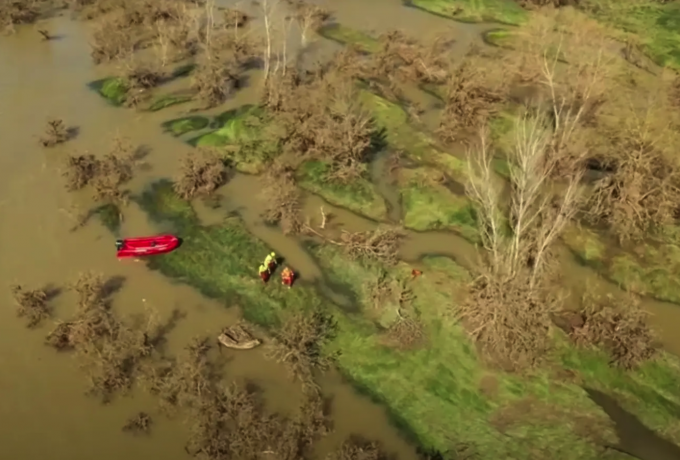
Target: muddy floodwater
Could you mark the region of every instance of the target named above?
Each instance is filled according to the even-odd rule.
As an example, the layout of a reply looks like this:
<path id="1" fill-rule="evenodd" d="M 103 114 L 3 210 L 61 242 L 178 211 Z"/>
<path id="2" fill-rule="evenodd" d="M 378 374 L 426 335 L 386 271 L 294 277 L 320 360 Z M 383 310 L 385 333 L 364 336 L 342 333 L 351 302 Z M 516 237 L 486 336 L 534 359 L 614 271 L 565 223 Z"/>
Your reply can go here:
<path id="1" fill-rule="evenodd" d="M 41 42 L 33 27 L 19 29 L 16 35 L 0 38 L 0 276 L 3 286 L 17 281 L 31 286 L 64 285 L 86 270 L 126 278 L 113 306 L 123 313 L 135 314 L 150 305 L 166 318 L 176 308 L 186 315 L 167 336 L 169 352 L 179 351 L 193 335 L 214 334 L 217 325 L 235 322 L 237 313 L 185 286 L 176 284 L 138 263 L 116 261 L 112 234 L 95 221 L 73 233 L 77 211 L 90 205 L 87 195 L 66 193 L 59 169 L 69 151 L 101 152 L 116 133 L 149 147 L 145 170 L 134 179 L 133 188 L 139 190 L 153 179 L 174 175 L 178 159 L 189 147 L 161 132 L 161 122 L 186 114 L 180 106 L 152 114 L 142 114 L 109 106 L 87 89 L 87 83 L 104 76 L 106 71 L 91 64 L 86 26 L 63 15 L 48 22 L 55 41 Z M 141 410 L 156 414 L 156 402 L 141 390 L 103 407 L 98 400 L 84 396 L 86 380 L 69 354 L 58 354 L 43 344 L 45 330 L 28 330 L 17 318 L 8 292 L 4 290 L 0 312 L 0 457 L 9 459 L 90 460 L 185 459 L 186 427 L 181 422 L 157 417 L 151 437 L 132 437 L 120 431 L 127 418 Z M 395 26 L 420 37 L 437 33 L 452 34 L 460 51 L 478 39 L 484 27 L 459 24 L 404 7 L 400 0 L 327 0 L 320 2 L 331 8 L 341 23 L 368 31 L 382 32 Z M 334 432 L 318 444 L 319 455 L 335 447 L 352 432 L 380 442 L 401 460 L 416 459 L 415 449 L 402 438 L 382 408 L 356 392 L 332 373 L 322 379 L 324 393 L 332 398 Z M 260 222 L 257 179 L 239 175 L 221 191 L 223 206 L 218 210 L 199 208 L 199 216 L 207 223 L 219 221 L 227 209 L 240 212 L 252 232 L 285 257 L 309 281 L 321 280 L 323 274 L 297 242 Z M 257 350 L 241 354 L 226 352 L 226 374 L 231 378 L 252 380 L 262 387 L 271 408 L 285 412 L 294 409 L 300 396 L 299 385 L 289 380 L 284 369 Z M 469 243 L 455 235 L 434 232 L 426 234 L 409 233 L 402 250 L 402 257 L 415 265 L 423 254 L 450 255 L 465 267 L 474 263 L 475 252 Z M 657 302 L 647 302 L 669 351 L 680 354 L 680 338 L 674 325 L 680 322 L 680 308 Z M 59 117 L 81 129 L 76 139 L 66 145 L 43 151 L 37 140 L 48 117 Z M 323 205 L 343 227 L 354 230 L 371 229 L 375 224 L 310 197 L 305 205 L 312 219 Z M 145 235 L 156 230 L 134 207 L 125 216 L 123 235 Z M 597 279 L 595 273 L 576 265 L 568 267 L 569 282 L 579 283 L 588 278 Z M 256 92 L 246 89 L 228 103 L 234 107 L 255 102 Z M 73 299 L 67 294 L 57 297 L 57 317 L 67 316 Z M 615 288 L 601 281 L 604 290 Z"/>

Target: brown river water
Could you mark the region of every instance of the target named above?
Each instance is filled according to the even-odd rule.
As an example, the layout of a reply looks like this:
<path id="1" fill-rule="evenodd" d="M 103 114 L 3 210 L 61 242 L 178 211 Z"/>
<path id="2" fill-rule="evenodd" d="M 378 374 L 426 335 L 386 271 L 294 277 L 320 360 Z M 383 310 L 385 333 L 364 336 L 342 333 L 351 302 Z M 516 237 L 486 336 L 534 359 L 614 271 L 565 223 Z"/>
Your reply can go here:
<path id="1" fill-rule="evenodd" d="M 68 153 L 74 150 L 98 153 L 107 149 L 112 136 L 118 133 L 150 148 L 147 170 L 134 179 L 133 188 L 138 189 L 153 179 L 174 174 L 178 160 L 189 148 L 161 131 L 160 122 L 185 114 L 180 105 L 151 115 L 110 107 L 85 87 L 88 82 L 107 75 L 91 64 L 86 26 L 64 16 L 49 20 L 47 26 L 58 39 L 42 43 L 33 26 L 20 29 L 16 35 L 0 38 L 0 280 L 7 285 L 18 281 L 29 286 L 64 285 L 83 271 L 92 270 L 127 280 L 113 303 L 120 312 L 132 314 L 150 305 L 166 318 L 177 308 L 187 314 L 168 335 L 170 352 L 179 351 L 194 334 L 215 334 L 220 327 L 236 320 L 236 313 L 182 285 L 174 284 L 140 264 L 116 261 L 111 234 L 95 221 L 73 233 L 74 208 L 87 208 L 89 197 L 65 192 L 59 168 Z M 87 381 L 69 354 L 57 354 L 42 343 L 47 327 L 37 331 L 27 330 L 17 317 L 6 289 L 0 308 L 0 457 L 13 459 L 88 460 L 187 459 L 183 449 L 187 426 L 157 416 L 151 438 L 135 438 L 120 432 L 124 421 L 141 409 L 156 414 L 155 400 L 140 391 L 106 406 L 83 394 Z M 462 49 L 479 38 L 480 26 L 461 25 L 401 6 L 400 0 L 326 0 L 340 23 L 378 33 L 396 27 L 419 36 L 437 33 L 453 33 Z M 357 433 L 381 442 L 402 460 L 416 459 L 415 451 L 388 422 L 386 412 L 331 374 L 322 381 L 325 394 L 332 396 L 335 432 L 319 444 L 320 453 L 338 445 L 348 434 Z M 238 176 L 221 191 L 226 207 L 240 211 L 253 233 L 274 248 L 310 280 L 320 277 L 320 270 L 294 240 L 262 224 L 259 218 L 258 181 L 250 176 Z M 261 386 L 273 410 L 290 411 L 300 395 L 299 386 L 288 379 L 284 370 L 257 351 L 229 354 L 225 373 L 235 379 L 249 379 Z M 474 263 L 474 250 L 466 241 L 452 234 L 434 232 L 425 234 L 410 233 L 402 250 L 403 259 L 416 263 L 423 254 L 446 254 L 468 266 Z M 48 117 L 59 117 L 80 128 L 78 137 L 64 146 L 44 151 L 37 142 Z M 680 318 L 680 308 L 656 302 L 647 303 L 670 351 L 680 352 L 680 337 L 670 329 Z M 350 230 L 371 229 L 375 224 L 311 197 L 305 205 L 314 219 L 320 206 L 335 215 L 335 222 Z M 126 212 L 123 234 L 140 236 L 154 231 L 140 211 Z M 596 279 L 595 274 L 573 263 L 567 267 L 571 280 Z M 57 298 L 57 317 L 68 316 L 72 299 L 66 294 Z M 234 107 L 256 100 L 254 91 L 246 90 L 229 103 Z M 199 208 L 199 215 L 208 223 L 218 221 L 225 212 Z"/>

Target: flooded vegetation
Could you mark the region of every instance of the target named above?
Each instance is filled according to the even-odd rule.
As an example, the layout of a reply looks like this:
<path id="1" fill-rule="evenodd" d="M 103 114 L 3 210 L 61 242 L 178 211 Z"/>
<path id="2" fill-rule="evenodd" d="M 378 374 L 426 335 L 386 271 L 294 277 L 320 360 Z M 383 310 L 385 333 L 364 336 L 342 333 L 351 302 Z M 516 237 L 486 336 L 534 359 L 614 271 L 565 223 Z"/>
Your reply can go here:
<path id="1" fill-rule="evenodd" d="M 428 0 L 358 2 L 267 0 L 246 4 L 212 0 L 77 0 L 66 2 L 16 0 L 0 5 L 0 60 L 15 71 L 0 75 L 0 95 L 10 109 L 0 114 L 7 130 L 0 159 L 0 273 L 8 282 L 2 372 L 8 403 L 0 412 L 8 427 L 6 448 L 17 457 L 221 459 L 516 459 L 677 458 L 680 346 L 673 325 L 680 315 L 680 166 L 675 154 L 679 131 L 677 7 L 671 3 L 643 1 L 617 6 L 594 0 L 568 2 Z M 164 233 L 178 236 L 180 247 L 163 255 L 115 260 L 116 239 Z M 47 105 L 56 117 L 36 122 Z"/>

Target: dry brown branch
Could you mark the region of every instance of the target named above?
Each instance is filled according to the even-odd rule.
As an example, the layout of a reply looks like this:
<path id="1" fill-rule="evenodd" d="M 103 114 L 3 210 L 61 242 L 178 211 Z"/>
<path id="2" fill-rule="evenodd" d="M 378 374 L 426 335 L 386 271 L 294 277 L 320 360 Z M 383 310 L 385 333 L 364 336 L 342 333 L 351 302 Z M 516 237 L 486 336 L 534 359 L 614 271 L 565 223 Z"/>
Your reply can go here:
<path id="1" fill-rule="evenodd" d="M 41 5 L 39 1 L 33 0 L 6 0 L 0 3 L 0 29 L 11 30 L 16 25 L 33 23 L 40 17 L 41 11 Z"/>
<path id="2" fill-rule="evenodd" d="M 48 303 L 48 293 L 42 289 L 27 289 L 21 285 L 16 284 L 10 287 L 11 293 L 17 305 L 17 316 L 28 318 L 27 327 L 32 328 L 40 325 L 42 321 L 51 317 L 52 313 L 50 305 Z"/>
<path id="3" fill-rule="evenodd" d="M 230 169 L 217 151 L 210 149 L 198 149 L 200 150 L 191 152 L 181 160 L 180 168 L 180 172 L 173 185 L 175 192 L 183 199 L 190 200 L 198 196 L 206 196 L 211 194 L 228 181 Z"/>
<path id="4" fill-rule="evenodd" d="M 657 337 L 655 333 L 649 326 L 647 321 L 648 315 L 641 307 L 639 299 L 632 294 L 628 294 L 622 299 L 611 296 L 598 296 L 587 290 L 582 299 L 582 308 L 579 312 L 567 311 L 558 316 L 556 322 L 578 346 L 599 347 L 605 350 L 611 356 L 612 364 L 627 369 L 632 369 L 655 356 L 657 349 Z"/>
<path id="5" fill-rule="evenodd" d="M 357 259 L 366 259 L 380 262 L 387 265 L 396 265 L 398 261 L 399 246 L 405 234 L 401 228 L 382 226 L 372 231 L 354 233 L 343 231 L 338 244 L 342 245 L 343 249 L 350 258 Z"/>

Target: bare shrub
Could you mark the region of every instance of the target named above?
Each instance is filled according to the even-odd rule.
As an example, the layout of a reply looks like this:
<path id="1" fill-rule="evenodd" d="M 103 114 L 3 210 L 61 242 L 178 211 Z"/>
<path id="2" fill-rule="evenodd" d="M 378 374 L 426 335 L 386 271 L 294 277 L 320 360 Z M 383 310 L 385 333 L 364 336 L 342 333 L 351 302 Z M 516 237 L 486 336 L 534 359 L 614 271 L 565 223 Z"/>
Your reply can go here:
<path id="1" fill-rule="evenodd" d="M 266 206 L 263 217 L 264 221 L 269 224 L 279 224 L 285 234 L 296 234 L 302 231 L 303 226 L 301 210 L 301 193 L 297 186 L 295 176 L 295 169 L 280 162 L 274 162 L 267 170 L 262 179 L 263 183 L 262 198 L 266 201 Z"/>
<path id="2" fill-rule="evenodd" d="M 205 42 L 203 46 L 204 53 L 199 57 L 196 67 L 192 73 L 192 87 L 197 93 L 197 97 L 211 107 L 218 105 L 228 99 L 240 86 L 243 72 L 248 69 L 259 48 L 258 44 L 247 35 L 222 32 L 211 37 L 209 42 Z"/>
<path id="3" fill-rule="evenodd" d="M 195 457 L 212 460 L 225 460 L 231 458 L 253 459 L 262 457 L 263 452 L 283 460 L 297 460 L 306 456 L 313 440 L 326 433 L 326 422 L 318 396 L 306 397 L 302 406 L 291 420 L 264 411 L 262 404 L 256 394 L 233 385 L 224 389 L 211 401 L 207 400 L 198 409 L 193 418 L 192 434 L 186 449 L 189 454 Z"/>
<path id="4" fill-rule="evenodd" d="M 11 293 L 17 305 L 17 316 L 27 318 L 27 327 L 32 328 L 40 325 L 42 321 L 51 317 L 52 313 L 51 308 L 48 303 L 48 295 L 46 291 L 42 289 L 27 289 L 23 286 L 17 284 L 10 287 Z"/>
<path id="5" fill-rule="evenodd" d="M 105 281 L 101 274 L 87 273 L 81 275 L 71 288 L 78 296 L 76 312 L 72 319 L 58 323 L 54 330 L 46 337 L 47 344 L 59 350 L 73 350 L 79 359 L 81 366 L 87 372 L 90 385 L 89 393 L 99 396 L 105 402 L 109 402 L 115 393 L 128 391 L 138 374 L 140 362 L 150 356 L 164 331 L 164 327 L 157 322 L 154 313 L 149 313 L 139 322 L 130 324 L 121 320 L 112 310 L 110 296 L 114 284 Z"/>
<path id="6" fill-rule="evenodd" d="M 331 16 L 330 12 L 316 5 L 307 2 L 303 0 L 286 0 L 286 3 L 293 9 L 293 16 L 300 27 L 302 46 L 306 46 L 309 42 L 310 38 L 310 33 L 316 32 Z"/>
<path id="7" fill-rule="evenodd" d="M 242 11 L 238 9 L 234 8 L 227 8 L 222 11 L 224 25 L 228 28 L 237 29 L 245 26 L 250 19 L 248 15 Z"/>
<path id="8" fill-rule="evenodd" d="M 517 136 L 510 167 L 511 196 L 509 206 L 505 206 L 502 198 L 503 188 L 492 172 L 490 149 L 483 138 L 477 157 L 469 156 L 469 181 L 467 185 L 468 194 L 477 205 L 482 244 L 485 249 L 481 274 L 472 285 L 470 298 L 462 305 L 461 316 L 472 336 L 491 360 L 507 368 L 533 365 L 544 356 L 549 346 L 550 313 L 558 306 L 550 284 L 550 248 L 577 210 L 580 197 L 579 184 L 584 171 L 575 166 L 561 190 L 551 185 L 549 179 L 559 157 L 552 140 L 555 133 L 545 119 L 523 118 L 516 129 Z"/>
<path id="9" fill-rule="evenodd" d="M 91 56 L 95 64 L 127 58 L 137 49 L 139 42 L 137 35 L 130 28 L 122 12 L 117 12 L 101 19 L 99 23 L 94 26 L 90 44 L 91 48 Z"/>
<path id="10" fill-rule="evenodd" d="M 310 314 L 297 313 L 290 316 L 275 334 L 269 354 L 271 358 L 283 363 L 289 368 L 292 375 L 308 387 L 314 387 L 313 371 L 318 370 L 325 371 L 330 363 L 329 357 L 324 353 L 323 348 L 332 337 L 335 330 L 335 322 L 331 315 L 318 310 Z"/>
<path id="11" fill-rule="evenodd" d="M 641 120 L 633 113 L 626 117 L 620 130 L 609 138 L 609 149 L 601 151 L 596 159 L 603 169 L 610 172 L 606 174 L 594 184 L 594 190 L 587 204 L 587 210 L 591 221 L 606 225 L 616 234 L 620 241 L 637 240 L 653 235 L 658 235 L 663 228 L 676 222 L 680 208 L 680 166 L 674 157 L 677 136 L 673 135 L 667 121 L 660 121 L 648 116 Z"/>
<path id="12" fill-rule="evenodd" d="M 381 446 L 375 442 L 371 442 L 357 436 L 351 436 L 348 440 L 344 441 L 338 450 L 328 455 L 326 460 L 386 460 L 389 458 L 386 453 L 381 450 Z"/>
<path id="13" fill-rule="evenodd" d="M 73 134 L 73 129 L 69 129 L 62 119 L 52 119 L 48 120 L 44 135 L 40 138 L 40 142 L 43 147 L 52 147 L 70 140 Z"/>
<path id="14" fill-rule="evenodd" d="M 264 102 L 273 114 L 274 121 L 286 135 L 283 139 L 283 150 L 293 156 L 317 159 L 325 163 L 328 167 L 324 175 L 327 180 L 339 183 L 349 183 L 363 176 L 366 172 L 366 163 L 376 148 L 375 140 L 378 134 L 370 115 L 358 101 L 358 95 L 352 81 L 345 76 L 322 68 L 304 75 L 292 70 L 284 74 L 280 72 L 272 74 L 265 89 Z"/>
<path id="15" fill-rule="evenodd" d="M 148 413 L 143 412 L 139 412 L 128 420 L 123 427 L 121 431 L 137 435 L 138 434 L 148 434 L 151 428 L 152 420 Z"/>
<path id="16" fill-rule="evenodd" d="M 343 232 L 338 243 L 342 246 L 347 255 L 353 259 L 366 259 L 380 262 L 387 265 L 396 265 L 398 261 L 399 246 L 405 234 L 402 229 L 384 226 L 372 231 L 351 233 L 349 232 Z"/>
<path id="17" fill-rule="evenodd" d="M 171 414 L 179 408 L 188 409 L 198 409 L 203 403 L 204 399 L 211 400 L 215 395 L 216 390 L 215 383 L 219 376 L 216 366 L 209 360 L 208 353 L 211 348 L 211 341 L 206 338 L 192 338 L 190 343 L 185 347 L 185 353 L 175 360 L 165 360 L 149 368 L 145 375 L 146 385 L 151 393 L 159 397 L 162 410 Z"/>
<path id="18" fill-rule="evenodd" d="M 5 29 L 11 29 L 14 25 L 29 24 L 35 22 L 41 14 L 40 2 L 35 0 L 6 0 L 0 4 L 0 28 Z"/>
<path id="19" fill-rule="evenodd" d="M 391 324 L 383 335 L 382 341 L 386 346 L 403 350 L 411 350 L 418 349 L 427 342 L 423 325 L 418 318 L 411 313 L 408 314 L 400 316 L 395 322 Z"/>
<path id="20" fill-rule="evenodd" d="M 472 130 L 479 130 L 499 108 L 501 104 L 507 100 L 508 85 L 505 79 L 493 78 L 498 76 L 497 70 L 490 70 L 487 62 L 474 56 L 468 56 L 461 63 L 450 75 L 446 83 L 445 105 L 437 134 L 448 142 L 459 140 Z"/>
<path id="21" fill-rule="evenodd" d="M 128 191 L 121 188 L 133 178 L 134 168 L 138 164 L 139 148 L 132 145 L 127 139 L 118 136 L 114 137 L 110 151 L 97 161 L 96 174 L 90 179 L 88 183 L 92 188 L 94 192 L 93 198 L 99 202 L 110 203 L 119 206 L 124 205 L 127 201 L 127 197 Z"/>
<path id="22" fill-rule="evenodd" d="M 648 315 L 641 307 L 639 299 L 632 294 L 628 294 L 623 298 L 616 298 L 612 295 L 598 296 L 587 290 L 582 300 L 582 309 L 577 312 L 563 312 L 557 322 L 577 345 L 587 347 L 598 347 L 603 349 L 610 355 L 612 364 L 627 369 L 632 369 L 655 356 L 657 349 L 656 335 L 649 326 L 647 321 Z"/>
<path id="23" fill-rule="evenodd" d="M 209 149 L 200 149 L 197 151 L 193 151 L 181 160 L 180 168 L 180 172 L 173 185 L 175 192 L 183 199 L 190 200 L 198 196 L 208 196 L 227 182 L 229 175 L 229 169 L 225 161 L 216 151 Z"/>

